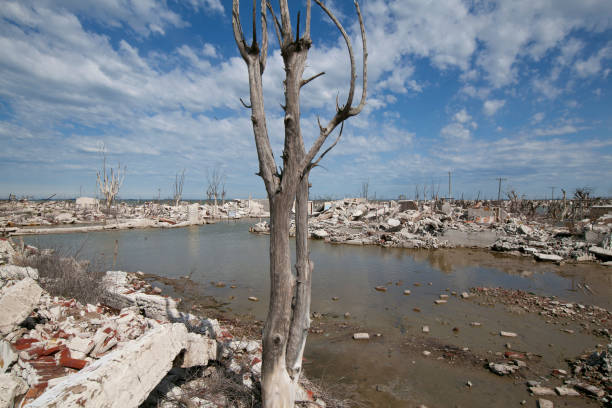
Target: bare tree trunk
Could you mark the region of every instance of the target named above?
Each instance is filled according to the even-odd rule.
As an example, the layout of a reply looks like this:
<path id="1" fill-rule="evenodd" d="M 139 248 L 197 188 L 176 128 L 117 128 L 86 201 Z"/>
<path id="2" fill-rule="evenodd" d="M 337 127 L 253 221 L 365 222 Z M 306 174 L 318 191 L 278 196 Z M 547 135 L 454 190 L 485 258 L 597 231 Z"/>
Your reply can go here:
<path id="1" fill-rule="evenodd" d="M 268 314 L 264 328 L 262 342 L 263 347 L 262 360 L 262 386 L 263 404 L 264 408 L 275 407 L 294 407 L 295 391 L 286 366 L 286 348 L 291 317 L 291 307 L 294 279 L 291 271 L 289 237 L 289 211 L 294 198 L 283 194 L 269 200 L 270 206 L 270 295 Z"/>
<path id="2" fill-rule="evenodd" d="M 360 24 L 363 47 L 363 85 L 361 101 L 357 107 L 352 106 L 355 87 L 356 70 L 352 46 L 348 35 L 340 23 L 320 0 L 314 0 L 334 23 L 341 33 L 347 45 L 351 66 L 351 81 L 345 106 L 338 106 L 335 114 L 324 128 L 319 122 L 319 135 L 309 150 L 305 149 L 300 126 L 300 88 L 322 74 L 318 74 L 308 79 L 302 79 L 308 51 L 312 43 L 310 37 L 311 1 L 307 0 L 305 27 L 301 36 L 299 12 L 295 39 L 292 31 L 288 0 L 279 0 L 280 23 L 270 3 L 265 0 L 261 1 L 261 21 L 262 37 L 261 50 L 257 42 L 256 17 L 256 2 L 253 3 L 253 41 L 250 46 L 246 43 L 239 18 L 239 0 L 233 0 L 232 17 L 234 37 L 241 55 L 247 66 L 249 78 L 250 104 L 242 103 L 250 111 L 259 163 L 259 174 L 264 181 L 270 206 L 270 302 L 263 335 L 262 396 L 264 408 L 293 408 L 301 369 L 301 362 L 309 325 L 309 319 L 312 264 L 308 258 L 307 231 L 308 205 L 308 173 L 337 143 L 342 133 L 342 127 L 337 138 L 327 149 L 320 153 L 322 147 L 331 133 L 347 119 L 360 113 L 364 106 L 367 92 L 367 51 L 364 26 L 359 6 L 355 3 Z M 267 36 L 267 8 L 273 16 L 274 27 L 279 41 L 285 69 L 284 87 L 285 91 L 284 119 L 285 135 L 281 166 L 277 166 L 268 137 L 263 99 L 262 76 L 266 63 L 268 41 Z M 296 220 L 297 248 L 296 279 L 292 273 L 289 240 L 289 212 L 296 199 Z"/>
<path id="3" fill-rule="evenodd" d="M 287 348 L 287 366 L 290 376 L 296 385 L 302 370 L 302 359 L 310 324 L 311 278 L 314 266 L 309 258 L 308 241 L 308 198 L 309 188 L 308 175 L 305 175 L 300 182 L 296 195 L 296 211 L 295 215 L 296 233 L 296 284 L 293 305 L 293 313 Z"/>

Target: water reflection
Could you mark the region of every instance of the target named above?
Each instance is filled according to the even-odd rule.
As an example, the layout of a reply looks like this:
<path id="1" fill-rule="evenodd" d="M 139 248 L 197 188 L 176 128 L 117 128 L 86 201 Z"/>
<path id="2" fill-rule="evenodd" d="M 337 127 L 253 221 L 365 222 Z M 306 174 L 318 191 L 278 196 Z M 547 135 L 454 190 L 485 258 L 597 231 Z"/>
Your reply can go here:
<path id="1" fill-rule="evenodd" d="M 455 249 L 441 250 L 413 250 L 364 246 L 330 245 L 320 241 L 310 241 L 311 257 L 315 264 L 313 279 L 313 306 L 328 308 L 332 295 L 345 298 L 345 306 L 374 309 L 394 307 L 397 300 L 391 290 L 384 297 L 374 291 L 372 287 L 401 280 L 410 286 L 416 281 L 428 286 L 427 296 L 450 287 L 454 290 L 466 290 L 474 286 L 500 286 L 557 295 L 573 300 L 609 307 L 612 300 L 612 276 L 606 268 L 596 265 L 557 265 L 534 262 L 531 258 L 509 257 L 482 250 Z M 179 277 L 191 274 L 193 280 L 205 286 L 206 294 L 229 296 L 227 289 L 218 289 L 207 286 L 212 281 L 234 282 L 242 289 L 266 302 L 269 289 L 268 270 L 268 236 L 260 236 L 247 233 L 249 221 L 175 229 L 131 230 L 25 237 L 25 242 L 41 247 L 78 247 L 87 239 L 82 252 L 87 258 L 101 257 L 108 268 L 112 265 L 115 240 L 118 240 L 117 268 L 130 271 L 138 270 L 169 277 Z M 257 310 L 259 306 L 240 300 L 240 294 L 236 293 L 235 309 Z"/>

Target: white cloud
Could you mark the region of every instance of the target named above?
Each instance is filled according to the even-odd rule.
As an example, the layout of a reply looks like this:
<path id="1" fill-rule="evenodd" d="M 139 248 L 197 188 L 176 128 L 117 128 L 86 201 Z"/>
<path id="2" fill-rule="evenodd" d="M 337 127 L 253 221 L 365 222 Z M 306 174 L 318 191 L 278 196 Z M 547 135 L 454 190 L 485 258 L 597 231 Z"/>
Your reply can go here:
<path id="1" fill-rule="evenodd" d="M 574 69 L 578 75 L 582 78 L 595 75 L 602 71 L 602 62 L 607 59 L 612 59 L 612 41 L 606 45 L 606 46 L 602 48 L 595 54 L 585 60 L 580 60 L 575 62 Z M 608 75 L 604 73 L 604 77 Z"/>
<path id="2" fill-rule="evenodd" d="M 536 129 L 534 132 L 535 135 L 542 136 L 556 136 L 560 135 L 576 133 L 585 128 L 579 128 L 573 125 L 569 124 L 565 124 L 557 127 L 551 127 L 543 129 Z"/>
<path id="3" fill-rule="evenodd" d="M 488 116 L 492 116 L 493 115 L 500 109 L 505 105 L 505 100 L 493 99 L 489 100 L 486 100 L 483 105 L 483 109 L 484 113 Z"/>
<path id="4" fill-rule="evenodd" d="M 542 112 L 538 112 L 532 116 L 531 123 L 534 124 L 540 123 L 544 118 L 545 116 L 546 115 Z"/>
<path id="5" fill-rule="evenodd" d="M 447 125 L 442 128 L 441 133 L 447 140 L 456 141 L 461 141 L 461 142 L 469 140 L 471 136 L 471 131 L 460 123 L 454 122 Z"/>
<path id="6" fill-rule="evenodd" d="M 463 109 L 457 112 L 454 116 L 454 120 L 460 123 L 465 123 L 472 119 L 471 118 L 471 117 L 467 112 L 465 108 L 463 108 Z"/>

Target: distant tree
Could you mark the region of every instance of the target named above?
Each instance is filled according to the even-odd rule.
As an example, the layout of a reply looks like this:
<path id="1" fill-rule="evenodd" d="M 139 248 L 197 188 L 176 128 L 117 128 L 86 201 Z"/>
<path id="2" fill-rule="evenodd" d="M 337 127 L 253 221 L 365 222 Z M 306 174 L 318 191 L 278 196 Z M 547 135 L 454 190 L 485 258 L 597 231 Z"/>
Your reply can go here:
<path id="1" fill-rule="evenodd" d="M 213 172 L 207 170 L 207 176 L 208 186 L 206 192 L 208 200 L 214 199 L 214 208 L 215 214 L 217 209 L 217 202 L 218 198 L 222 196 L 224 190 L 225 176 L 221 173 L 219 169 L 216 168 L 211 171 Z"/>
<path id="2" fill-rule="evenodd" d="M 126 165 L 122 169 L 120 161 L 115 169 L 111 168 L 107 170 L 106 161 L 106 149 L 104 144 L 102 144 L 99 149 L 100 153 L 102 156 L 103 161 L 101 170 L 97 171 L 97 186 L 99 191 L 105 199 L 105 205 L 107 212 L 110 212 L 111 207 L 116 198 L 125 178 L 126 172 Z"/>
<path id="3" fill-rule="evenodd" d="M 368 199 L 369 182 L 369 178 L 367 181 L 361 183 L 361 198 Z"/>
<path id="4" fill-rule="evenodd" d="M 175 180 L 173 185 L 174 189 L 174 195 L 173 199 L 174 199 L 175 206 L 179 206 L 178 205 L 182 197 L 183 192 L 183 188 L 185 176 L 185 169 L 183 169 L 181 173 L 177 173 L 175 176 Z"/>

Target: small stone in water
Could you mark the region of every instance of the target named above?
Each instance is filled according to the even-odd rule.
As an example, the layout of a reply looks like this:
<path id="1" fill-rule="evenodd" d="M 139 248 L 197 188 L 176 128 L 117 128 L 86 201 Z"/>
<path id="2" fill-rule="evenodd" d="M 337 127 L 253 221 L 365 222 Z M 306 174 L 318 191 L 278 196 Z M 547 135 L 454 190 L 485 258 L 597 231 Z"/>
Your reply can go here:
<path id="1" fill-rule="evenodd" d="M 356 340 L 368 340 L 369 338 L 369 334 L 367 333 L 354 333 L 353 335 L 353 339 Z"/>
<path id="2" fill-rule="evenodd" d="M 377 286 L 376 285 L 375 290 L 382 292 L 386 292 L 387 290 L 388 289 L 384 286 Z"/>
<path id="3" fill-rule="evenodd" d="M 505 337 L 517 337 L 517 334 L 512 332 L 500 331 L 500 336 Z"/>
<path id="4" fill-rule="evenodd" d="M 424 356 L 428 356 L 432 354 L 431 353 L 430 351 L 425 351 L 427 350 L 423 351 L 422 353 Z"/>
<path id="5" fill-rule="evenodd" d="M 247 300 L 255 302 L 259 300 L 257 297 L 251 296 L 247 298 L 249 299 Z"/>
<path id="6" fill-rule="evenodd" d="M 468 387 L 472 387 L 473 385 L 473 383 L 472 382 L 468 380 L 466 383 L 466 384 Z"/>
<path id="7" fill-rule="evenodd" d="M 422 332 L 425 333 L 429 333 L 430 331 L 430 330 L 429 326 L 423 326 L 422 328 Z"/>
<path id="8" fill-rule="evenodd" d="M 411 293 L 411 291 L 409 290 L 404 290 L 404 295 L 410 295 Z"/>

